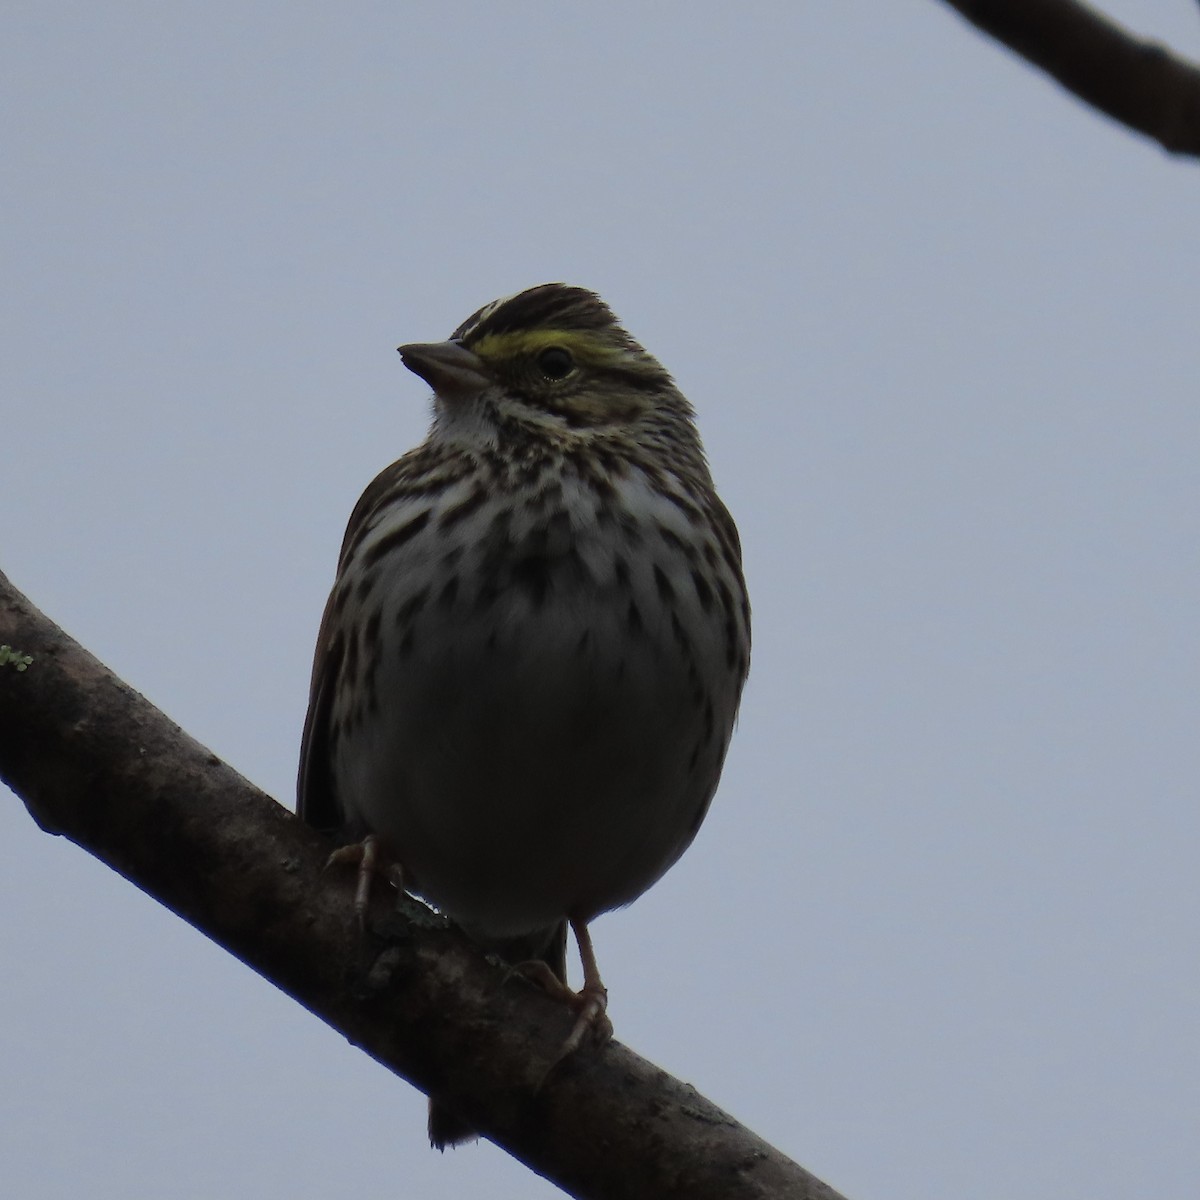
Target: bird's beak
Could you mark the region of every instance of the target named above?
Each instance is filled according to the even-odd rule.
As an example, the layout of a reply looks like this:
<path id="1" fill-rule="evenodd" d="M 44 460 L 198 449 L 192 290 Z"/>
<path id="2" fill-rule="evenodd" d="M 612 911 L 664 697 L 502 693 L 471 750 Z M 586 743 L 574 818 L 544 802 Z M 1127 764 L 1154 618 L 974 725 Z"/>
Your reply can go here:
<path id="1" fill-rule="evenodd" d="M 405 366 L 430 384 L 438 395 L 450 398 L 475 394 L 481 391 L 489 382 L 481 359 L 456 341 L 447 341 L 438 343 L 401 345 L 398 349 Z"/>

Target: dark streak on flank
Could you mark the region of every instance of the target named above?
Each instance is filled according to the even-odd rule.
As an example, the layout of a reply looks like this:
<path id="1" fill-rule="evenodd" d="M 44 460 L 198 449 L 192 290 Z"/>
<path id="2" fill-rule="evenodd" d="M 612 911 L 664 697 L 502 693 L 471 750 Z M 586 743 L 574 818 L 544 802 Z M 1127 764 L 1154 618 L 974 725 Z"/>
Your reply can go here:
<path id="1" fill-rule="evenodd" d="M 343 580 L 337 587 L 333 594 L 331 602 L 331 610 L 334 616 L 340 617 L 344 610 L 352 589 L 348 580 Z"/>
<path id="2" fill-rule="evenodd" d="M 422 530 L 430 520 L 431 510 L 425 509 L 375 543 L 366 554 L 364 560 L 364 568 L 369 569 L 379 563 L 381 559 L 408 541 Z"/>
<path id="3" fill-rule="evenodd" d="M 369 658 L 373 658 L 377 655 L 379 648 L 379 637 L 382 620 L 382 609 L 376 608 L 368 619 L 364 628 L 363 638 L 364 650 Z"/>
<path id="4" fill-rule="evenodd" d="M 551 584 L 550 560 L 545 555 L 530 555 L 512 565 L 512 580 L 514 587 L 524 592 L 535 609 L 540 608 L 544 603 Z"/>
<path id="5" fill-rule="evenodd" d="M 676 611 L 671 610 L 671 625 L 673 634 L 677 643 L 688 657 L 690 666 L 692 654 L 692 648 L 690 638 L 684 629 Z"/>
<path id="6" fill-rule="evenodd" d="M 693 545 L 680 537 L 675 531 L 665 524 L 658 523 L 657 530 L 664 543 L 690 559 L 694 559 L 696 553 Z"/>
<path id="7" fill-rule="evenodd" d="M 468 517 L 482 506 L 488 497 L 488 489 L 478 484 L 466 497 L 454 505 L 442 511 L 437 522 L 438 530 L 444 530 L 450 528 Z"/>
<path id="8" fill-rule="evenodd" d="M 396 622 L 397 627 L 402 628 L 407 627 L 424 605 L 428 597 L 430 587 L 426 587 L 417 591 L 404 602 L 397 611 Z"/>
<path id="9" fill-rule="evenodd" d="M 629 464 L 627 460 L 606 447 L 600 446 L 594 449 L 595 460 L 600 473 L 610 480 L 621 480 L 627 478 L 629 474 Z"/>
<path id="10" fill-rule="evenodd" d="M 627 614 L 627 627 L 631 633 L 639 635 L 644 632 L 644 627 L 641 613 L 635 601 L 631 599 L 629 603 Z"/>
<path id="11" fill-rule="evenodd" d="M 699 527 L 707 523 L 703 510 L 687 498 L 680 495 L 668 488 L 662 491 L 663 497 L 672 503 L 686 515 L 691 525 Z"/>
<path id="12" fill-rule="evenodd" d="M 358 663 L 360 650 L 358 637 L 351 636 L 347 641 L 344 658 L 341 667 L 345 676 L 352 684 L 357 685 Z"/>
<path id="13" fill-rule="evenodd" d="M 659 564 L 655 563 L 653 569 L 654 580 L 660 598 L 667 604 L 672 604 L 675 599 L 675 591 L 674 587 Z"/>
<path id="14" fill-rule="evenodd" d="M 644 539 L 642 528 L 637 519 L 627 512 L 621 511 L 618 515 L 618 523 L 625 537 L 628 544 L 632 547 L 640 546 Z"/>
<path id="15" fill-rule="evenodd" d="M 730 589 L 723 578 L 718 578 L 718 586 L 724 619 L 724 628 L 726 659 L 727 665 L 732 671 L 738 660 L 736 611 Z"/>
<path id="16" fill-rule="evenodd" d="M 587 474 L 586 479 L 599 504 L 606 507 L 615 504 L 617 497 L 617 492 L 610 479 L 604 474 L 597 472 Z"/>

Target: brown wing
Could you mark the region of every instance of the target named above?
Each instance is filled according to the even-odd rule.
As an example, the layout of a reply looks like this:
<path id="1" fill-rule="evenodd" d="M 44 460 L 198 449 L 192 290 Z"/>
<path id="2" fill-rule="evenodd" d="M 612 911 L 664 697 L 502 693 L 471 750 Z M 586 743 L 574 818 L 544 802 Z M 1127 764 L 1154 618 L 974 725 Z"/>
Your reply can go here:
<path id="1" fill-rule="evenodd" d="M 343 825 L 344 816 L 334 788 L 330 761 L 333 697 L 343 655 L 343 640 L 332 633 L 334 593 L 330 594 L 322 617 L 315 656 L 308 707 L 303 730 L 297 786 L 297 813 L 304 821 L 325 832 L 334 832 Z"/>
<path id="2" fill-rule="evenodd" d="M 373 527 L 375 516 L 406 478 L 427 472 L 439 462 L 424 446 L 403 456 L 380 473 L 359 498 L 348 523 L 339 557 L 338 575 L 323 614 L 315 654 L 308 709 L 303 731 L 297 788 L 297 814 L 312 826 L 327 832 L 339 831 L 345 823 L 344 811 L 335 790 L 331 768 L 331 755 L 336 731 L 333 727 L 333 699 L 344 658 L 345 634 L 336 628 L 335 611 L 346 590 L 341 586 L 348 563 L 361 538 Z"/>
<path id="3" fill-rule="evenodd" d="M 339 557 L 338 575 L 322 615 L 314 658 L 309 703 L 303 730 L 297 786 L 297 814 L 308 823 L 325 832 L 335 832 L 344 825 L 344 812 L 335 790 L 331 768 L 333 700 L 344 655 L 344 637 L 335 630 L 335 613 L 340 580 L 352 547 L 376 505 L 385 480 L 391 477 L 398 464 L 393 464 L 377 477 L 358 500 L 348 523 Z"/>

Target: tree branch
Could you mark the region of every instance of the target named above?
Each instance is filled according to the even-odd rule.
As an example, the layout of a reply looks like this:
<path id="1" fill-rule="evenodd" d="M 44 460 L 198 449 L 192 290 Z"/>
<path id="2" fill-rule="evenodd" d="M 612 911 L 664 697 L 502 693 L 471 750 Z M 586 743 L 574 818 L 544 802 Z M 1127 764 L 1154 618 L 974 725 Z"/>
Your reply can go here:
<path id="1" fill-rule="evenodd" d="M 1139 38 L 1080 0 L 944 0 L 964 18 L 1055 78 L 1061 85 L 1088 104 L 1134 130 L 1151 137 L 1172 153 L 1200 157 L 1200 68 L 1162 45 Z"/>
<path id="2" fill-rule="evenodd" d="M 839 1200 L 836 1193 L 686 1086 L 619 1044 L 573 1056 L 537 1085 L 570 1029 L 573 1015 L 518 978 L 510 979 L 456 931 L 413 902 L 373 909 L 367 947 L 354 928 L 346 885 L 321 874 L 329 843 L 203 748 L 50 622 L 0 574 L 0 776 L 19 795 L 43 829 L 65 836 L 99 858 L 274 983 L 389 1069 L 444 1100 L 498 1144 L 573 1195 L 585 1197 Z"/>

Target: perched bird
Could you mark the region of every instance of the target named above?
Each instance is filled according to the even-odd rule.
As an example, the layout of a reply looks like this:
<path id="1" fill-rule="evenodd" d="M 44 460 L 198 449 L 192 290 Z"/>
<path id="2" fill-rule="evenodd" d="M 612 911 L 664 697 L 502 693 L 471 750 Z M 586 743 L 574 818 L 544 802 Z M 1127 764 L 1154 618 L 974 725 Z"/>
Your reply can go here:
<path id="1" fill-rule="evenodd" d="M 398 864 L 405 888 L 434 904 L 479 944 L 515 963 L 540 959 L 545 981 L 580 1013 L 567 1051 L 589 1031 L 610 1036 L 604 990 L 587 929 L 594 917 L 635 900 L 671 866 L 693 840 L 717 786 L 750 662 L 749 608 L 735 523 L 715 493 L 690 406 L 666 370 L 623 329 L 601 298 L 579 287 L 547 283 L 482 307 L 442 343 L 401 345 L 403 363 L 433 387 L 433 421 L 426 440 L 383 471 L 362 495 L 350 519 L 319 635 L 301 757 L 298 811 L 307 822 L 348 839 L 367 839 L 355 858 Z M 435 1104 L 431 1108 L 430 1137 L 439 1147 L 470 1132 Z M 578 994 L 566 988 L 566 925 L 576 932 L 585 980 Z"/>

